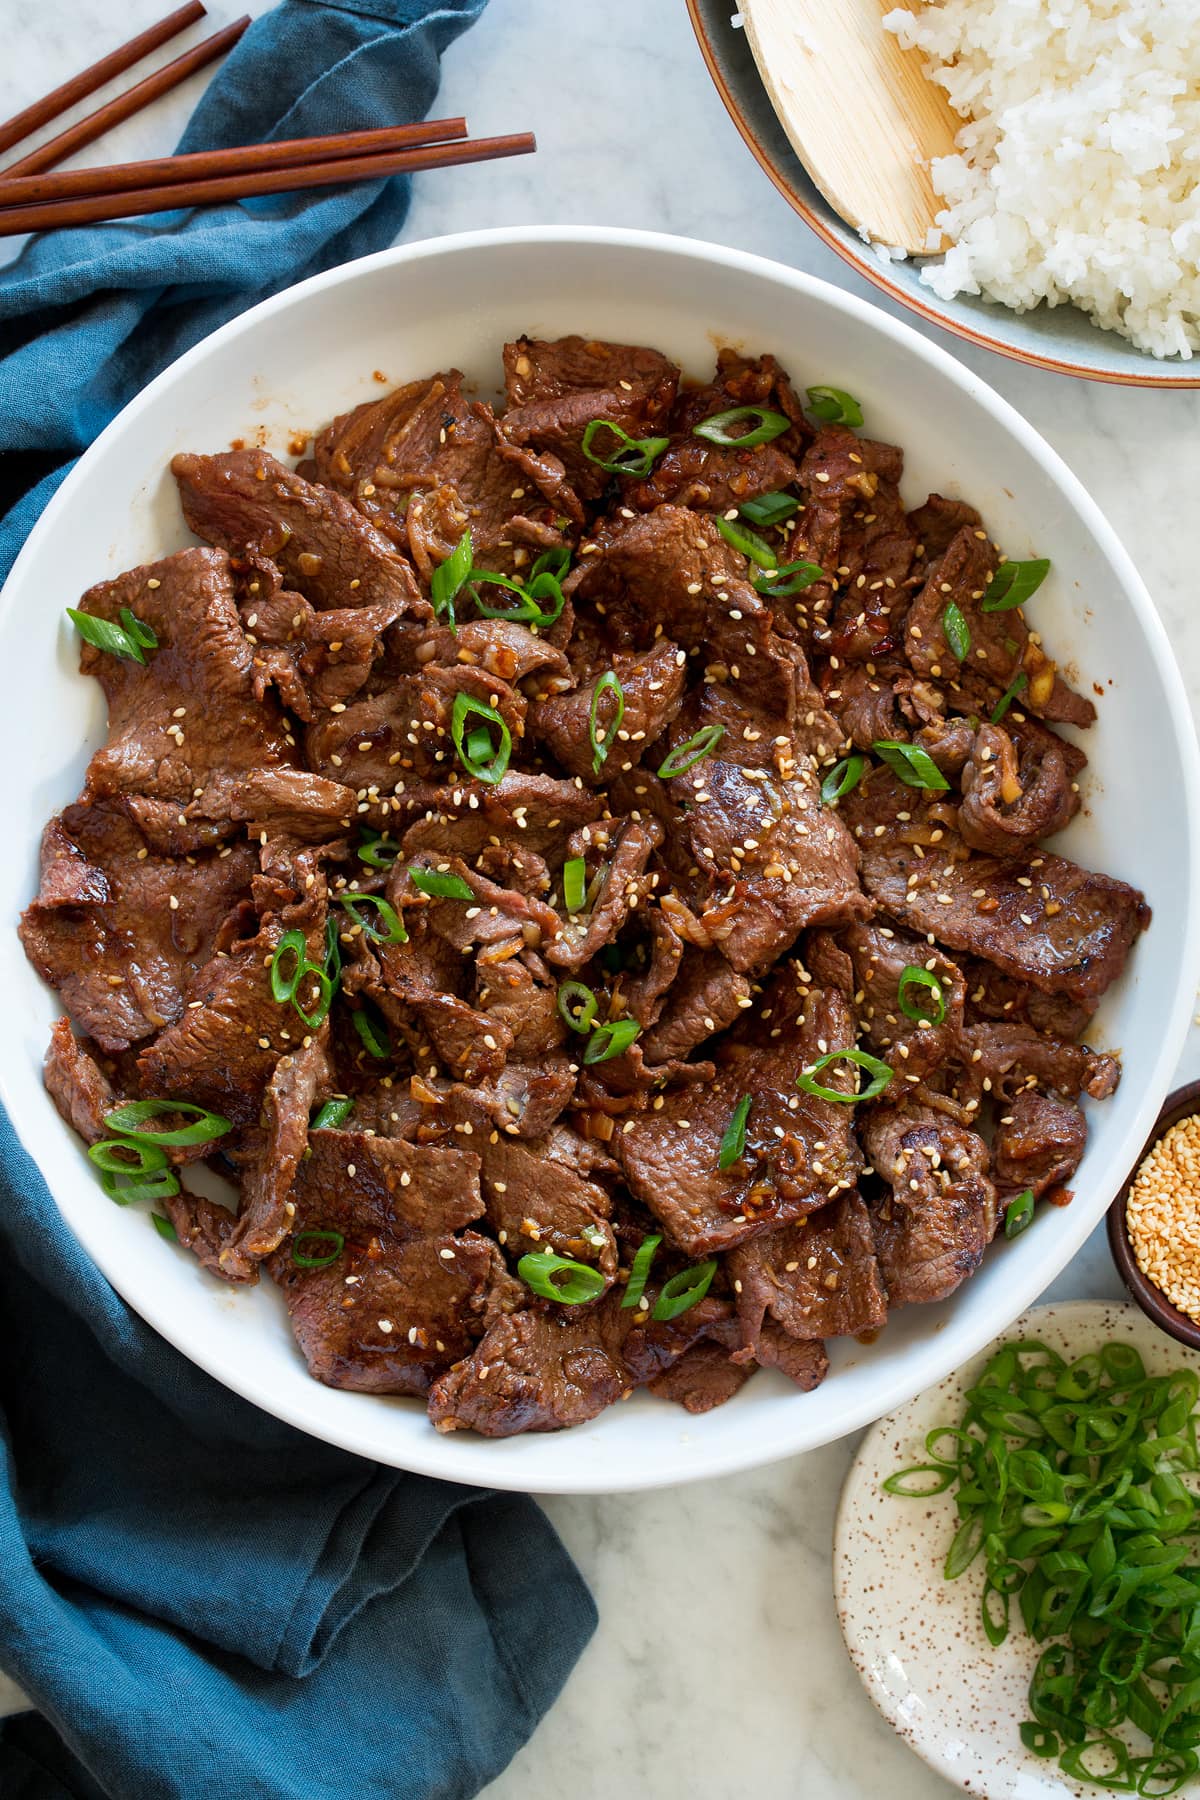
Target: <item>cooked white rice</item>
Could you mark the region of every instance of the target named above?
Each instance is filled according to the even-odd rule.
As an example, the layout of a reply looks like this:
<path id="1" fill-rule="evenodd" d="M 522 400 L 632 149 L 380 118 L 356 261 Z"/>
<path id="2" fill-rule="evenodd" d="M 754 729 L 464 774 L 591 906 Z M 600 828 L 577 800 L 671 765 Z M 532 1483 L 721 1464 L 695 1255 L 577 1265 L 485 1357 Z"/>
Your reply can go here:
<path id="1" fill-rule="evenodd" d="M 883 21 L 908 46 L 918 46 L 964 122 L 958 136 L 960 154 L 933 162 L 934 186 L 948 204 L 940 219 L 952 248 L 922 268 L 921 280 L 942 297 L 979 293 L 1019 310 L 1071 301 L 1154 356 L 1190 357 L 1200 346 L 1200 0 L 929 0 L 917 14 L 897 8 Z"/>

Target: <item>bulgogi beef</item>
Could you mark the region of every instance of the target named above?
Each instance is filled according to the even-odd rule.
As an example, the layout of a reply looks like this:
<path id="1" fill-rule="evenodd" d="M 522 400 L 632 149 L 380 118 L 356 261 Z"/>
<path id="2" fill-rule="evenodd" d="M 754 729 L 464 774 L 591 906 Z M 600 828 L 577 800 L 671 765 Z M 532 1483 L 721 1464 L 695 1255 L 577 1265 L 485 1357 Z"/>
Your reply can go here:
<path id="1" fill-rule="evenodd" d="M 1076 1041 L 1150 918 L 1141 893 L 1043 847 L 1078 811 L 1085 753 L 1053 727 L 1093 722 L 1013 600 L 1032 594 L 1041 564 L 1008 565 L 972 505 L 938 495 L 905 510 L 902 451 L 805 411 L 778 363 L 722 350 L 713 382 L 696 387 L 659 351 L 576 338 L 505 346 L 506 406 L 471 400 L 456 370 L 423 378 L 333 420 L 296 471 L 256 448 L 174 458 L 184 519 L 205 542 L 91 588 L 80 603 L 81 667 L 104 685 L 110 727 L 80 796 L 45 828 L 40 889 L 20 925 L 28 956 L 65 1004 L 46 1059 L 46 1084 L 62 1115 L 90 1145 L 111 1197 L 156 1202 L 159 1226 L 222 1281 L 277 1284 L 311 1374 L 332 1387 L 424 1398 L 436 1428 L 499 1435 L 580 1424 L 641 1386 L 696 1413 L 724 1403 L 762 1366 L 808 1391 L 827 1373 L 827 1339 L 878 1331 L 894 1306 L 942 1299 L 976 1268 L 1004 1216 L 1064 1192 L 1087 1144 L 1082 1100 L 1112 1093 L 1119 1064 Z M 236 1209 L 188 1186 L 187 1165 L 201 1160 L 234 1184 Z"/>

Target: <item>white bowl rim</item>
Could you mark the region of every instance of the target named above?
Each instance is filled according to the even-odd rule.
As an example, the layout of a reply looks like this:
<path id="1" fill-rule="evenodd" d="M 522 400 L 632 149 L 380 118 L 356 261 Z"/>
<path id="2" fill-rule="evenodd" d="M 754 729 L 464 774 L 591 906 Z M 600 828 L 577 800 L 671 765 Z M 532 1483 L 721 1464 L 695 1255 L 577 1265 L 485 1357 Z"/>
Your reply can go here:
<path id="1" fill-rule="evenodd" d="M 34 525 L 0 593 L 0 618 L 12 603 L 17 577 L 51 534 L 83 472 L 106 454 L 109 444 L 185 371 L 307 295 L 356 281 L 369 271 L 494 247 L 604 245 L 684 258 L 765 278 L 854 318 L 894 342 L 898 350 L 938 371 L 1020 442 L 1079 515 L 1125 593 L 1152 655 L 1180 756 L 1177 784 L 1189 831 L 1188 890 L 1200 895 L 1200 752 L 1184 684 L 1157 611 L 1131 557 L 1100 509 L 1064 461 L 1014 407 L 943 347 L 868 302 L 815 277 L 758 255 L 697 239 L 619 226 L 547 225 L 491 228 L 416 240 L 338 266 L 282 290 L 221 326 L 165 368 L 123 408 L 80 457 Z M 881 1365 L 871 1399 L 844 1411 L 834 1431 L 812 1436 L 803 1426 L 747 1439 L 685 1463 L 674 1473 L 623 1465 L 620 1476 L 603 1484 L 571 1474 L 568 1431 L 556 1435 L 564 1447 L 563 1473 L 539 1471 L 539 1493 L 625 1492 L 668 1486 L 758 1467 L 833 1441 L 883 1417 L 974 1355 L 1003 1329 L 992 1315 L 982 1315 L 976 1327 L 945 1334 L 955 1345 L 949 1361 L 925 1345 L 917 1380 L 899 1372 L 911 1359 Z M 362 1442 L 350 1413 L 343 1428 L 313 1420 L 303 1405 L 289 1403 L 242 1365 L 235 1369 L 206 1343 L 199 1348 L 176 1329 L 169 1307 L 139 1287 L 105 1239 L 101 1213 L 94 1230 L 82 1232 L 63 1219 L 113 1287 L 140 1317 L 191 1361 L 242 1397 L 302 1431 L 377 1462 L 379 1450 Z M 1143 1096 L 1120 1147 L 1113 1192 L 1139 1153 L 1169 1086 L 1192 1015 L 1200 970 L 1200 919 L 1192 912 L 1178 957 L 1179 980 L 1153 1067 L 1139 1069 Z M 527 1490 L 520 1468 L 487 1460 L 491 1441 L 456 1432 L 455 1468 L 448 1468 L 439 1448 L 447 1441 L 431 1428 L 395 1465 L 420 1474 L 513 1491 Z M 1013 1278 L 1005 1308 L 1010 1321 L 1029 1308 L 1102 1220 L 1111 1194 L 1101 1203 L 1069 1208 L 1053 1255 L 1030 1264 L 1024 1279 Z M 0 1095 L 21 1143 L 34 1155 L 11 1101 L 5 1068 L 0 1064 Z"/>

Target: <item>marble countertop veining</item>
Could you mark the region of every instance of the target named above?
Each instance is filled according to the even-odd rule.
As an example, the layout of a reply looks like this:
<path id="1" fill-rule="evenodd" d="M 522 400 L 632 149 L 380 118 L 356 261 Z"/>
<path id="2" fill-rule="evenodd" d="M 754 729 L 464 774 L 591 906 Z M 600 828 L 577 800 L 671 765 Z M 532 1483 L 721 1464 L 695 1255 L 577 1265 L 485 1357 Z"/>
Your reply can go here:
<path id="1" fill-rule="evenodd" d="M 489 1800 L 556 1800 L 568 1785 L 574 1800 L 612 1800 L 616 1794 L 713 1800 L 800 1795 L 809 1800 L 940 1800 L 954 1791 L 913 1757 L 873 1712 L 843 1651 L 830 1595 L 830 1542 L 837 1495 L 855 1443 L 846 1441 L 760 1471 L 688 1488 L 623 1497 L 549 1499 L 546 1508 L 594 1588 L 603 1623 L 548 1720 L 487 1794 Z M 853 274 L 804 227 L 754 164 L 711 86 L 680 0 L 493 0 L 480 21 L 447 55 L 438 111 L 467 113 L 474 134 L 534 128 L 540 144 L 537 156 L 418 177 L 405 240 L 489 225 L 583 221 L 659 229 L 734 245 L 807 269 L 915 322 Z M 1191 692 L 1200 696 L 1200 625 L 1191 600 L 1200 545 L 1193 495 L 1200 491 L 1198 395 L 1100 386 L 1025 368 L 916 323 L 1008 398 L 1060 452 L 1102 506 L 1141 569 L 1173 640 Z M 0 118 L 162 13 L 158 0 L 2 0 L 9 52 L 0 65 Z M 208 78 L 204 75 L 79 158 L 88 163 L 161 153 L 169 148 Z M 1099 1231 L 1049 1292 L 1055 1297 L 1116 1295 L 1119 1290 Z M 211 24 L 193 28 L 189 42 L 242 11 L 242 0 L 210 0 Z M 1180 1067 L 1180 1080 L 1200 1076 L 1200 1038 L 1194 1032 Z"/>

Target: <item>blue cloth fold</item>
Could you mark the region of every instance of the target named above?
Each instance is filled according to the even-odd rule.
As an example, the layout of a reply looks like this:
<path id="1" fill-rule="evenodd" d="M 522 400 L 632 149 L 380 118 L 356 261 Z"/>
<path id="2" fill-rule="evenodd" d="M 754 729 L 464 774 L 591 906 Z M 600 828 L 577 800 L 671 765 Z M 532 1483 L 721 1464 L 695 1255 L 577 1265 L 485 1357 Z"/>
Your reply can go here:
<path id="1" fill-rule="evenodd" d="M 6 1800 L 453 1800 L 473 1794 L 504 1766 L 549 1706 L 595 1625 L 593 1602 L 553 1531 L 533 1502 L 387 1471 L 299 1434 L 240 1400 L 180 1357 L 125 1307 L 67 1232 L 39 1175 L 0 1114 L 0 1662 L 38 1709 L 8 1721 L 0 1738 L 0 1792 Z M 395 180 L 42 236 L 0 275 L 0 473 L 11 486 L 41 476 L 0 524 L 0 573 L 72 460 L 147 379 L 224 320 L 293 281 L 389 243 L 405 218 L 408 183 Z M 192 149 L 400 121 L 425 115 L 437 90 L 439 55 L 482 9 L 484 0 L 287 0 L 250 29 L 211 85 L 179 147 Z"/>

